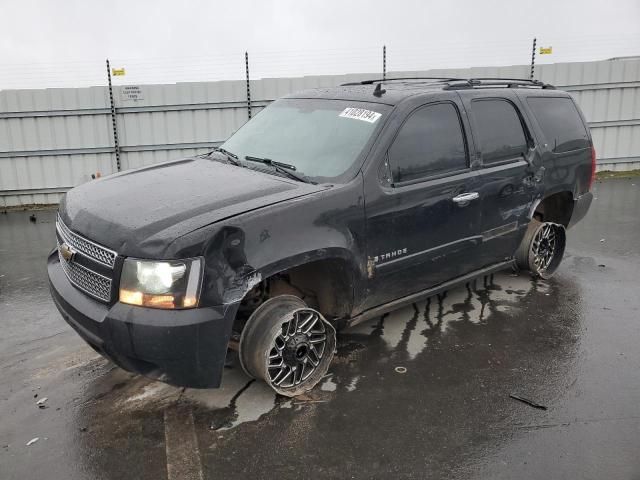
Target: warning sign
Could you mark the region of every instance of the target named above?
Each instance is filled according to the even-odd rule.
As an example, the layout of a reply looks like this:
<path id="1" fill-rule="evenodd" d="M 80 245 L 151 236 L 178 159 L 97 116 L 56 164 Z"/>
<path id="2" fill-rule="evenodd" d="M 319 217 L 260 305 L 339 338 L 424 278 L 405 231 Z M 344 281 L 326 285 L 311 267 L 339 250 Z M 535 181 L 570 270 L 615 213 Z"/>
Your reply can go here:
<path id="1" fill-rule="evenodd" d="M 125 68 L 123 67 L 121 68 L 112 68 L 112 76 L 125 76 Z"/>
<path id="2" fill-rule="evenodd" d="M 539 49 L 540 55 L 551 54 L 552 54 L 552 48 L 551 46 L 549 47 L 540 47 L 540 51 Z"/>
<path id="3" fill-rule="evenodd" d="M 136 102 L 144 99 L 143 95 L 143 91 L 141 87 L 137 85 L 128 85 L 120 87 L 120 98 L 122 102 L 128 101 L 132 101 Z"/>

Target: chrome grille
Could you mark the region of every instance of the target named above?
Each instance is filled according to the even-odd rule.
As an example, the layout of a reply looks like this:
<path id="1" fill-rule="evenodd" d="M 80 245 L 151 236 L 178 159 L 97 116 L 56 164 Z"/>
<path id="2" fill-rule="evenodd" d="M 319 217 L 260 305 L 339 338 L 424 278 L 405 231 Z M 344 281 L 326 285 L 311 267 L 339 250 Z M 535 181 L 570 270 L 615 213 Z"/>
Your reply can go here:
<path id="1" fill-rule="evenodd" d="M 58 217 L 56 223 L 59 232 L 64 242 L 91 258 L 111 268 L 115 265 L 115 260 L 117 256 L 116 252 L 97 244 L 74 233 L 64 224 L 59 216 Z"/>
<path id="2" fill-rule="evenodd" d="M 58 235 L 58 255 L 62 268 L 70 282 L 76 287 L 90 296 L 104 302 L 110 302 L 112 294 L 112 271 L 115 264 L 117 253 L 85 238 L 71 231 L 58 216 L 56 223 L 56 227 Z M 60 248 L 62 242 L 76 251 L 75 256 L 80 255 L 87 259 L 80 264 L 73 258 L 66 260 L 62 255 Z M 88 267 L 94 264 L 97 270 L 104 271 L 109 269 L 109 273 L 101 274 Z"/>
<path id="3" fill-rule="evenodd" d="M 104 302 L 109 302 L 111 295 L 112 280 L 95 272 L 94 272 L 83 266 L 73 262 L 65 260 L 58 250 L 58 253 L 61 266 L 71 283 L 84 292 Z"/>

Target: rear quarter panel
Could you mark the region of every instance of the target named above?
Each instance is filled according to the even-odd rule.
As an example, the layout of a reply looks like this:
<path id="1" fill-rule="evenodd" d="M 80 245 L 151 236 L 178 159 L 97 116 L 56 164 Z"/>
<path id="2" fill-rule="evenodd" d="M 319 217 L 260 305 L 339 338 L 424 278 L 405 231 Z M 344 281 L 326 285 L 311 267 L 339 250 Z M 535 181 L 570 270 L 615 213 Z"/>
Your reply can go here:
<path id="1" fill-rule="evenodd" d="M 573 98 L 568 93 L 557 90 L 521 90 L 516 92 L 520 102 L 523 114 L 527 116 L 528 122 L 532 129 L 538 145 L 545 169 L 544 181 L 545 189 L 545 196 L 564 191 L 571 192 L 575 199 L 587 191 L 591 175 L 591 152 L 590 148 L 561 153 L 553 153 L 553 146 L 548 143 L 540 124 L 527 102 L 528 97 L 550 97 L 569 98 L 574 104 L 588 136 L 589 143 L 592 144 L 591 134 L 584 116 Z"/>

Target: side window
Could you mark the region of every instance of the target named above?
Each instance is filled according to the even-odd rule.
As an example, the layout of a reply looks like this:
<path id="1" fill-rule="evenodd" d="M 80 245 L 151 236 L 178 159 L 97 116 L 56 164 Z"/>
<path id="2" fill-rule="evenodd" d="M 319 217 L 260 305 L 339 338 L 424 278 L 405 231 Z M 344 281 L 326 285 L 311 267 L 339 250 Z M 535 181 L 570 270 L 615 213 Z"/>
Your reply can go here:
<path id="1" fill-rule="evenodd" d="M 443 173 L 463 169 L 467 167 L 466 149 L 459 116 L 457 109 L 453 104 L 448 102 L 421 107 L 410 115 L 401 128 L 389 150 L 389 160 L 392 176 L 394 182 L 404 182 L 419 179 L 430 175 Z"/>
<path id="2" fill-rule="evenodd" d="M 556 154 L 589 147 L 588 135 L 584 125 L 572 100 L 565 97 L 528 97 L 527 101 L 542 130 L 548 145 Z"/>
<path id="3" fill-rule="evenodd" d="M 484 165 L 511 159 L 527 153 L 527 141 L 520 118 L 512 103 L 506 100 L 498 99 L 481 99 L 472 101 L 472 113 L 474 120 L 475 131 L 478 137 L 478 141 L 482 156 Z"/>

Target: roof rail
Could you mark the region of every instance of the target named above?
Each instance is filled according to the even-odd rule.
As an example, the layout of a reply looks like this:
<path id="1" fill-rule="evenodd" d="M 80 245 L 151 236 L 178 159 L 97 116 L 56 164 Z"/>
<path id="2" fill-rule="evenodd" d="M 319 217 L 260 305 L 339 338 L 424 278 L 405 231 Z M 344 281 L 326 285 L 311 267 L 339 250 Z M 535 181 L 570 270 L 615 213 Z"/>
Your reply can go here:
<path id="1" fill-rule="evenodd" d="M 371 84 L 378 83 L 395 81 L 412 80 L 434 80 L 437 82 L 464 81 L 465 79 L 458 78 L 442 77 L 394 77 L 396 78 L 375 79 L 371 79 L 365 80 L 358 82 L 352 82 L 341 84 L 341 86 L 373 85 Z"/>
<path id="2" fill-rule="evenodd" d="M 509 88 L 526 87 L 530 87 L 546 89 L 556 89 L 553 85 L 544 83 L 538 80 L 510 78 L 500 78 L 485 77 L 481 78 L 472 78 L 460 81 L 450 82 L 443 88 L 448 89 L 461 89 L 501 87 Z"/>

